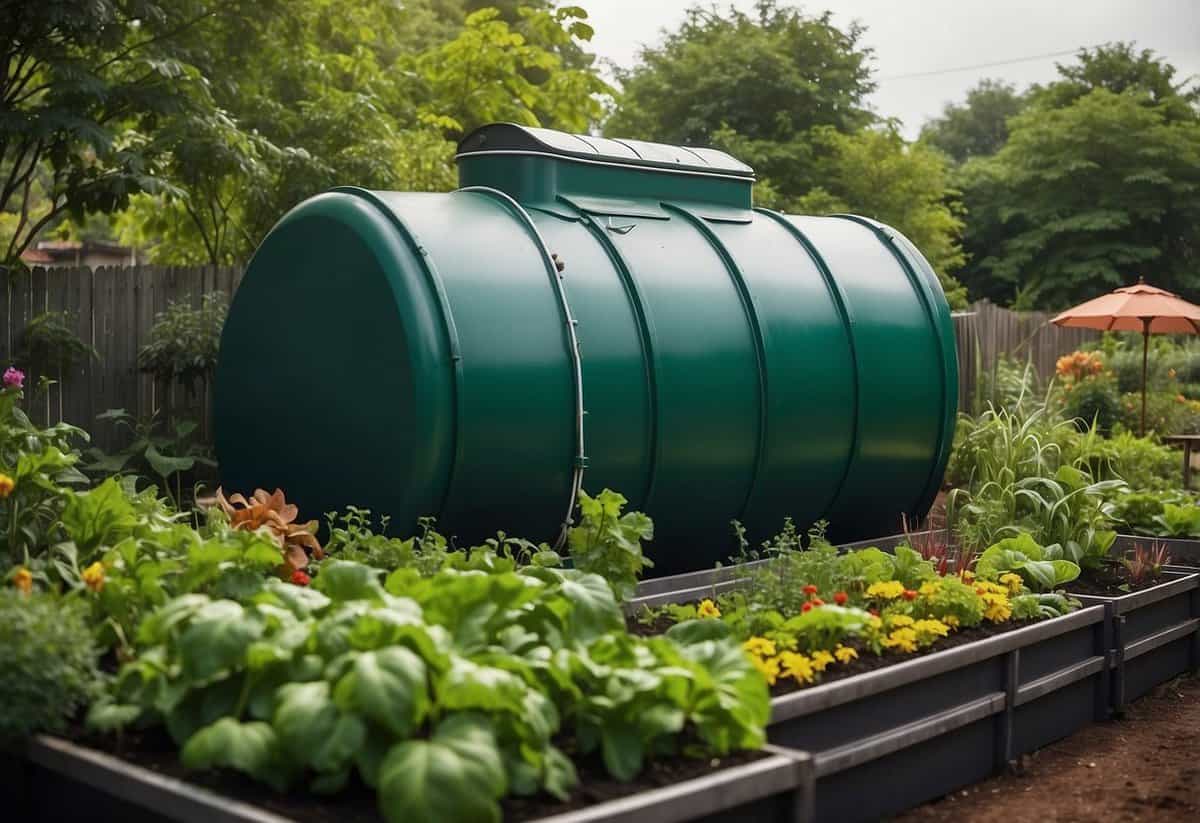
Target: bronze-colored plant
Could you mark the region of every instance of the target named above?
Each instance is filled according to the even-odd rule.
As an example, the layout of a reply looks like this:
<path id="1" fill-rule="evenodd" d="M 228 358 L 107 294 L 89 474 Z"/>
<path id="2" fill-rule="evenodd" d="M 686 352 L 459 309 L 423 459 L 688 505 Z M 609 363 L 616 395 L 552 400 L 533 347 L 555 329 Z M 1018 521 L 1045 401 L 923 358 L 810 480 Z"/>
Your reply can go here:
<path id="1" fill-rule="evenodd" d="M 295 523 L 299 512 L 297 506 L 286 502 L 283 491 L 277 488 L 272 494 L 262 489 L 256 489 L 250 499 L 239 493 L 235 493 L 226 498 L 221 487 L 210 501 L 227 515 L 231 526 L 235 529 L 256 531 L 265 526 L 281 549 L 283 561 L 289 574 L 308 565 L 310 550 L 313 559 L 321 559 L 325 554 L 316 536 L 318 521 L 314 519 L 303 523 Z"/>

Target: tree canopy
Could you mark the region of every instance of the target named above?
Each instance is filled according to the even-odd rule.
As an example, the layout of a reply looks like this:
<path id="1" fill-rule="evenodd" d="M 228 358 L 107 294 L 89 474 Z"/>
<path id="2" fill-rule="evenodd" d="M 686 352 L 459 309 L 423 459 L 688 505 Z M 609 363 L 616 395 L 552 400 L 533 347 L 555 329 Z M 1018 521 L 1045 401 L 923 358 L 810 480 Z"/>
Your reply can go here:
<path id="1" fill-rule="evenodd" d="M 1006 143 L 1008 136 L 1007 120 L 1022 111 L 1026 104 L 1025 97 L 1010 84 L 994 80 L 984 80 L 968 91 L 964 102 L 947 104 L 941 116 L 926 123 L 921 132 L 922 141 L 944 152 L 956 162 L 961 163 L 973 157 L 989 156 L 997 152 Z"/>
<path id="2" fill-rule="evenodd" d="M 974 157 L 963 165 L 953 181 L 963 194 L 966 211 L 964 242 L 970 261 L 961 276 L 973 295 L 1028 308 L 1062 308 L 1142 277 L 1165 288 L 1187 291 L 1200 290 L 1200 121 L 1197 91 L 1173 80 L 1175 69 L 1146 51 L 1137 52 L 1127 43 L 1080 52 L 1078 63 L 1059 65 L 1060 80 L 1030 90 L 1026 110 L 1007 120 L 1008 139 L 993 157 Z"/>

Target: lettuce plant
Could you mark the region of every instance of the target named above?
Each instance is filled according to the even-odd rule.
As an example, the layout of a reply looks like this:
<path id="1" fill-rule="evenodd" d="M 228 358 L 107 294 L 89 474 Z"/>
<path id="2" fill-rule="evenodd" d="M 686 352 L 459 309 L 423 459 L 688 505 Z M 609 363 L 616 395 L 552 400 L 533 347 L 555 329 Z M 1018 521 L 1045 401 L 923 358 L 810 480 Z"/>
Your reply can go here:
<path id="1" fill-rule="evenodd" d="M 94 706 L 88 720 L 96 728 L 116 728 L 135 722 L 162 722 L 180 747 L 183 764 L 193 769 L 232 768 L 282 790 L 304 781 L 312 791 L 337 792 L 355 773 L 377 792 L 383 816 L 392 821 L 499 820 L 501 796 L 542 791 L 564 798 L 577 779 L 565 745 L 580 753 L 598 752 L 614 777 L 630 779 L 649 757 L 669 753 L 716 755 L 761 744 L 770 706 L 764 683 L 733 640 L 693 638 L 693 642 L 627 636 L 618 604 L 603 578 L 580 571 L 532 566 L 520 571 L 445 570 L 429 576 L 401 568 L 382 581 L 378 570 L 348 561 L 328 560 L 309 589 L 270 580 L 248 597 L 223 600 L 195 593 L 170 600 L 147 617 L 138 629 L 139 657 L 123 666 L 109 699 Z"/>

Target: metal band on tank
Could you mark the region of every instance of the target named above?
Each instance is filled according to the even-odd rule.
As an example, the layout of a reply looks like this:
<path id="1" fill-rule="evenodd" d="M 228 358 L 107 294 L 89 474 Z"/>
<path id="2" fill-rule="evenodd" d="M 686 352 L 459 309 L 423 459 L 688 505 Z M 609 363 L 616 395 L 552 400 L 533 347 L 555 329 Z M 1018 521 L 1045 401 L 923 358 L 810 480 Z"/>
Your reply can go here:
<path id="1" fill-rule="evenodd" d="M 851 446 L 842 475 L 825 509 L 826 513 L 832 511 L 850 474 L 859 445 L 859 412 L 861 371 L 855 342 L 854 325 L 847 298 L 820 253 L 803 232 L 782 214 L 766 208 L 756 207 L 753 211 L 767 216 L 776 222 L 802 246 L 818 270 L 837 308 L 847 335 L 853 373 L 853 408 L 851 422 Z"/>
<path id="2" fill-rule="evenodd" d="M 739 521 L 744 519 L 756 492 L 765 456 L 768 421 L 768 389 L 766 365 L 766 346 L 765 335 L 751 293 L 740 268 L 717 236 L 701 217 L 678 205 L 663 200 L 662 206 L 669 211 L 677 212 L 695 227 L 706 240 L 721 260 L 734 283 L 751 328 L 757 364 L 759 393 L 759 422 L 755 458 L 751 482 L 738 517 Z"/>
<path id="3" fill-rule="evenodd" d="M 947 408 L 948 400 L 947 370 L 945 366 L 947 352 L 940 331 L 936 311 L 923 278 L 913 268 L 907 254 L 896 242 L 895 237 L 882 226 L 874 221 L 853 214 L 835 214 L 829 216 L 853 222 L 868 228 L 882 243 L 899 263 L 917 294 L 934 331 L 940 361 L 943 366 L 940 384 L 942 409 Z M 948 447 L 946 414 L 940 415 L 938 440 L 935 461 L 930 470 L 930 475 L 917 503 L 917 508 L 922 508 L 926 500 L 932 503 L 941 480 L 938 470 L 944 458 L 943 453 Z"/>
<path id="4" fill-rule="evenodd" d="M 646 476 L 646 482 L 639 506 L 646 507 L 654 491 L 658 465 L 660 461 L 659 412 L 654 328 L 645 308 L 646 301 L 629 267 L 603 226 L 596 221 L 593 216 L 581 211 L 581 221 L 604 250 L 620 279 L 635 316 L 643 354 L 642 361 L 647 387 L 648 416 L 646 454 L 648 462 Z"/>
<path id="5" fill-rule="evenodd" d="M 570 309 L 561 275 L 545 242 L 528 212 L 513 198 L 502 191 L 487 186 L 472 186 L 459 189 L 455 192 L 476 192 L 495 198 L 508 207 L 523 225 L 538 249 L 555 289 L 564 318 L 569 342 L 569 355 L 571 362 L 574 384 L 576 414 L 575 429 L 576 449 L 568 505 L 555 548 L 561 548 L 565 543 L 575 507 L 587 461 L 584 443 L 584 415 L 582 366 L 576 329 L 577 322 Z"/>
<path id="6" fill-rule="evenodd" d="M 439 519 L 444 512 L 452 494 L 456 467 L 461 465 L 463 444 L 460 435 L 463 417 L 462 398 L 463 369 L 461 350 L 456 326 L 440 272 L 413 230 L 390 208 L 370 190 L 352 186 L 340 186 L 330 190 L 334 192 L 348 193 L 362 198 L 375 205 L 397 229 L 420 263 L 429 286 L 433 291 L 447 337 L 453 367 L 454 415 L 452 431 L 452 452 L 454 456 L 448 469 L 445 487 L 438 508 Z"/>

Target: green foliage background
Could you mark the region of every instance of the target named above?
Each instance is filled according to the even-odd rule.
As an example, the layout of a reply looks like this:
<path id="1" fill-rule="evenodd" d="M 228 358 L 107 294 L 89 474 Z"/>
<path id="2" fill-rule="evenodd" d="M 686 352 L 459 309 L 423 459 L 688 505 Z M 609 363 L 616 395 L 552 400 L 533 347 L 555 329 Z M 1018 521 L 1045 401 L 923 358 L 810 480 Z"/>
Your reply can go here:
<path id="1" fill-rule="evenodd" d="M 698 5 L 631 65 L 604 70 L 587 50 L 593 31 L 584 8 L 548 0 L 100 0 L 0 1 L 0 255 L 11 265 L 38 235 L 121 240 L 163 263 L 242 264 L 281 214 L 316 191 L 343 184 L 398 190 L 449 190 L 457 181 L 452 159 L 456 141 L 477 125 L 496 120 L 725 149 L 756 168 L 758 204 L 798 213 L 856 212 L 880 219 L 908 235 L 931 261 L 954 307 L 982 297 L 1021 308 L 1059 308 L 1143 276 L 1184 293 L 1200 288 L 1200 89 L 1157 55 L 1124 42 L 1086 50 L 1059 66 L 1056 81 L 1026 89 L 987 79 L 928 123 L 914 142 L 871 110 L 866 99 L 877 87 L 861 24 L 837 25 L 830 13 L 761 0 L 748 11 Z"/>

